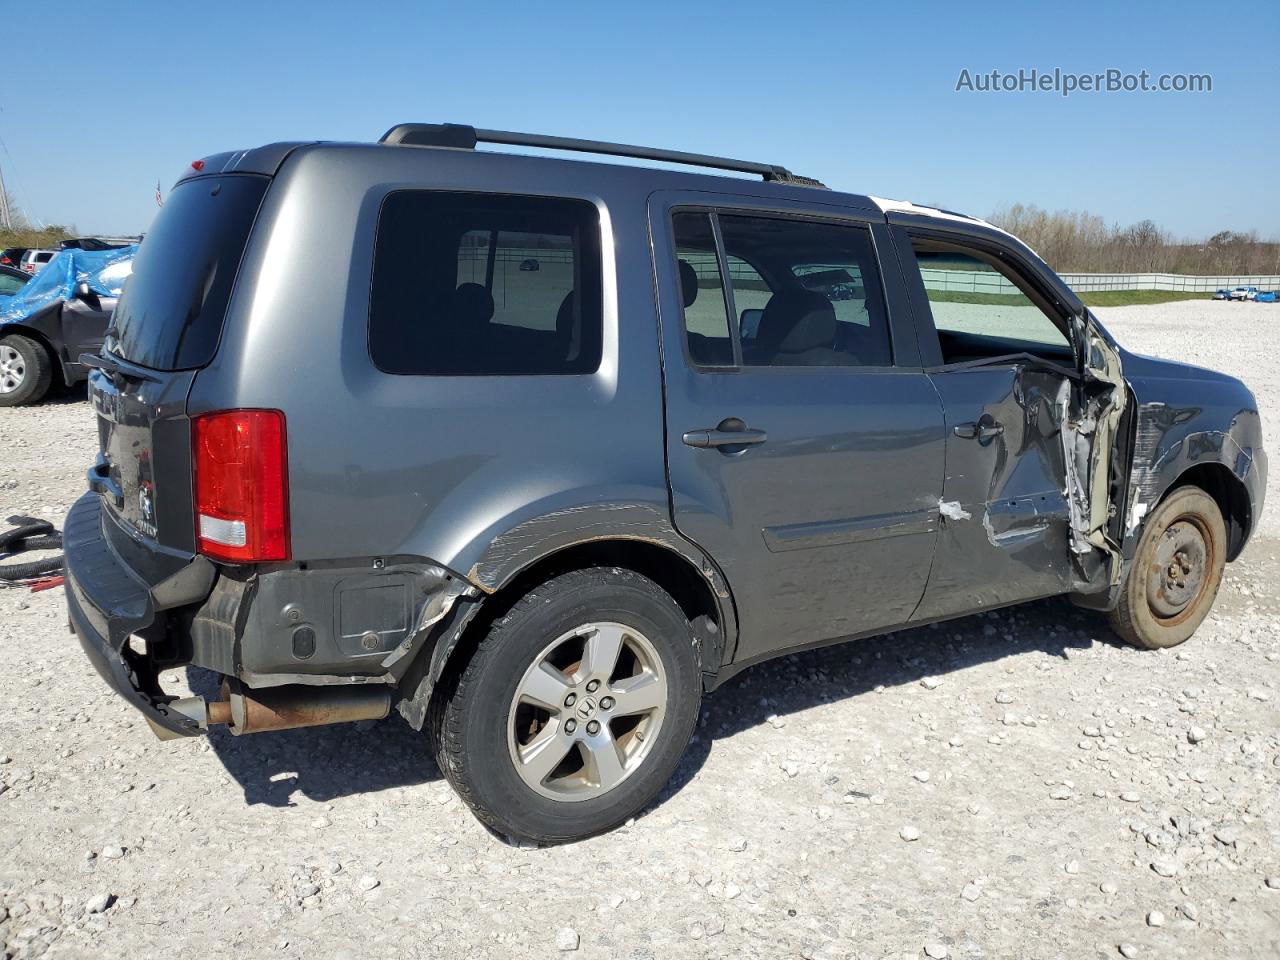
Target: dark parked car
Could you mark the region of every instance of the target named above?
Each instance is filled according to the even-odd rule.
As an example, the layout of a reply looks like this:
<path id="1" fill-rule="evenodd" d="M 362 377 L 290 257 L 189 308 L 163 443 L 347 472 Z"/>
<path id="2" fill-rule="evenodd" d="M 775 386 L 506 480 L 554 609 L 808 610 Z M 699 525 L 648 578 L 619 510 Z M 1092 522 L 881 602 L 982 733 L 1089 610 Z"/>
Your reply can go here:
<path id="1" fill-rule="evenodd" d="M 69 385 L 84 381 L 90 369 L 80 361 L 83 354 L 96 354 L 101 347 L 117 298 L 101 291 L 115 288 L 110 284 L 67 281 L 14 318 L 8 316 L 19 292 L 32 293 L 36 288 L 27 285 L 47 282 L 45 277 L 34 277 L 26 272 L 0 268 L 0 294 L 10 294 L 0 297 L 0 407 L 35 403 L 42 399 L 57 380 Z M 26 282 L 18 286 L 18 275 Z"/>
<path id="2" fill-rule="evenodd" d="M 399 714 L 430 737 L 440 768 L 483 822 L 506 834 L 548 843 L 579 838 L 616 826 L 649 804 L 673 772 L 695 725 L 701 696 L 752 664 L 781 654 L 1058 594 L 1111 615 L 1116 631 L 1141 648 L 1183 643 L 1209 612 L 1224 572 L 1258 524 L 1267 476 L 1256 402 L 1242 382 L 1220 373 L 1128 353 L 1031 249 L 983 221 L 911 204 L 836 192 L 770 164 L 449 125 L 406 124 L 372 144 L 283 143 L 204 158 L 174 188 L 142 249 L 89 386 L 102 448 L 65 526 L 69 619 L 100 675 L 165 737 L 196 735 L 219 723 L 238 734 Z M 759 180 L 475 150 L 478 142 L 633 156 L 754 174 Z M 208 700 L 166 694 L 160 671 L 190 663 L 222 676 L 223 693 Z M 492 269 L 507 249 L 551 249 L 537 274 Z M 802 279 L 831 269 L 859 279 L 853 297 L 824 295 Z M 968 302 L 972 290 L 1002 289 L 999 305 Z"/>
<path id="3" fill-rule="evenodd" d="M 30 248 L 14 247 L 0 250 L 0 266 L 20 268 L 23 258 Z"/>
<path id="4" fill-rule="evenodd" d="M 519 270 L 526 272 L 535 272 L 540 270 L 540 262 L 536 259 L 532 258 L 528 258 L 521 261 L 519 265 Z"/>
<path id="5" fill-rule="evenodd" d="M 0 296 L 10 296 L 16 293 L 31 280 L 31 275 L 15 267 L 0 265 Z"/>
<path id="6" fill-rule="evenodd" d="M 79 237 L 60 240 L 60 249 L 81 249 L 91 251 L 98 251 L 114 249 L 119 249 L 139 243 L 141 237 Z"/>

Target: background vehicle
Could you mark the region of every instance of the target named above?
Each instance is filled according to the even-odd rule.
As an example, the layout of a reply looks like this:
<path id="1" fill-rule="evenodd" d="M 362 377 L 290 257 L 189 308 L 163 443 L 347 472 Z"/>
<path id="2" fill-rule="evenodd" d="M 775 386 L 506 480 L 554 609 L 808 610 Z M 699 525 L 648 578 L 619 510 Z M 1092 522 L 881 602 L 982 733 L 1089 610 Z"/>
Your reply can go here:
<path id="1" fill-rule="evenodd" d="M 1212 296 L 1212 300 L 1226 300 L 1230 298 L 1231 292 L 1229 289 L 1221 288 L 1216 290 Z"/>
<path id="2" fill-rule="evenodd" d="M 0 249 L 0 266 L 6 266 L 20 269 L 23 257 L 29 248 L 15 247 Z"/>
<path id="3" fill-rule="evenodd" d="M 833 191 L 775 165 L 466 127 L 404 124 L 373 144 L 280 144 L 204 158 L 174 187 L 154 224 L 89 383 L 101 450 L 65 526 L 68 616 L 97 671 L 163 735 L 192 736 L 225 722 L 234 734 L 384 716 L 393 708 L 430 736 L 441 770 L 484 823 L 506 834 L 553 843 L 610 829 L 645 806 L 669 779 L 695 725 L 701 695 L 753 664 L 780 654 L 1053 595 L 1111 613 L 1116 631 L 1139 647 L 1181 644 L 1209 612 L 1226 564 L 1242 550 L 1262 508 L 1266 468 L 1255 399 L 1237 379 L 1124 351 L 1058 276 L 1016 238 L 982 221 L 926 207 Z M 475 150 L 478 141 L 643 158 L 751 173 L 759 180 Z M 188 663 L 222 675 L 226 697 L 173 699 L 161 686 L 162 671 Z M 1011 291 L 994 308 L 953 294 L 963 278 Z M 549 250 L 538 272 L 494 269 L 526 249 Z"/>
<path id="4" fill-rule="evenodd" d="M 53 258 L 58 251 L 31 249 L 24 253 L 21 264 L 21 269 L 28 273 L 33 275 L 41 271 Z"/>
<path id="5" fill-rule="evenodd" d="M 60 241 L 60 249 L 80 249 L 94 251 L 117 249 L 137 244 L 141 241 L 141 237 L 80 237 L 67 239 Z"/>
<path id="6" fill-rule="evenodd" d="M 540 270 L 540 262 L 536 259 L 532 258 L 528 258 L 521 261 L 519 265 L 519 270 L 526 272 L 534 272 Z"/>
<path id="7" fill-rule="evenodd" d="M 1275 291 L 1258 292 L 1255 298 L 1256 302 L 1263 302 L 1272 303 L 1277 301 L 1277 292 Z"/>
<path id="8" fill-rule="evenodd" d="M 0 265 L 0 296 L 10 296 L 21 290 L 31 279 L 30 275 L 19 269 L 5 265 Z"/>
<path id="9" fill-rule="evenodd" d="M 18 271 L 26 282 L 0 301 L 0 406 L 16 406 L 40 401 L 55 383 L 71 385 L 86 379 L 89 368 L 80 362 L 83 354 L 96 354 L 101 347 L 110 317 L 132 265 L 134 247 L 91 252 L 75 249 L 60 252 L 43 271 L 34 277 Z M 0 290 L 8 278 L 0 274 Z"/>
<path id="10" fill-rule="evenodd" d="M 1234 301 L 1239 301 L 1252 300 L 1256 296 L 1257 288 L 1252 286 L 1247 287 L 1241 286 L 1233 289 L 1230 293 L 1230 299 Z"/>

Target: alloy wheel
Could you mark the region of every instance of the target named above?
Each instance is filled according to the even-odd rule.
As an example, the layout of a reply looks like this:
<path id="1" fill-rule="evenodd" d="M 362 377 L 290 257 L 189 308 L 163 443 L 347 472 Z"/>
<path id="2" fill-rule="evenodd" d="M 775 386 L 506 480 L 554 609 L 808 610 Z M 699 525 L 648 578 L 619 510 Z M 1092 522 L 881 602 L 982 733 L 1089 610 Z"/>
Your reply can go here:
<path id="1" fill-rule="evenodd" d="M 594 622 L 567 631 L 546 645 L 522 676 L 509 707 L 508 744 L 512 762 L 523 782 L 540 795 L 562 801 L 586 801 L 610 791 L 640 768 L 656 740 L 666 712 L 667 681 L 662 662 L 650 640 L 633 628 L 614 622 Z"/>
<path id="2" fill-rule="evenodd" d="M 21 387 L 26 377 L 26 361 L 20 352 L 8 345 L 0 345 L 0 394 L 7 394 L 13 392 Z"/>

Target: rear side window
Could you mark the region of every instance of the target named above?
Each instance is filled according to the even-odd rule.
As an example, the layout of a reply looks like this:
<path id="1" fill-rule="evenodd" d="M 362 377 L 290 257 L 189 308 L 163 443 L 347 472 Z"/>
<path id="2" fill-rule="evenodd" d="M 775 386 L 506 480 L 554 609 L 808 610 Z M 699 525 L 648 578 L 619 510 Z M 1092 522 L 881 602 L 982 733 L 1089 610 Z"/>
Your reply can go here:
<path id="1" fill-rule="evenodd" d="M 370 309 L 369 346 L 375 365 L 386 373 L 413 375 L 543 375 L 592 373 L 600 366 L 602 333 L 601 262 L 598 210 L 587 201 L 557 198 L 425 191 L 396 191 L 384 200 L 377 229 Z"/>
<path id="2" fill-rule="evenodd" d="M 127 360 L 155 369 L 170 370 L 195 368 L 208 364 L 216 350 L 232 288 L 252 225 L 269 183 L 269 177 L 234 175 L 193 179 L 175 187 L 155 219 L 135 258 L 132 275 L 113 316 L 114 340 L 107 347 Z"/>

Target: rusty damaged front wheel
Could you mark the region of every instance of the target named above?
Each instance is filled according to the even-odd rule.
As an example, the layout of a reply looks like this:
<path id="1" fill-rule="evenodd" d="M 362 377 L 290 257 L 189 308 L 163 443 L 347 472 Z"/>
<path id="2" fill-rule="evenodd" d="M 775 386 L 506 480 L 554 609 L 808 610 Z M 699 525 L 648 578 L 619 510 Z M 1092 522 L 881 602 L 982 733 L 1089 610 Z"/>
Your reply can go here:
<path id="1" fill-rule="evenodd" d="M 1153 649 L 1172 647 L 1186 641 L 1205 619 L 1218 593 L 1225 565 L 1227 545 L 1225 524 L 1217 503 L 1198 486 L 1179 487 L 1152 512 L 1140 537 L 1138 548 L 1122 583 L 1119 603 L 1111 615 L 1112 626 L 1123 639 L 1140 648 Z"/>

